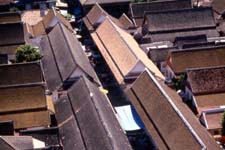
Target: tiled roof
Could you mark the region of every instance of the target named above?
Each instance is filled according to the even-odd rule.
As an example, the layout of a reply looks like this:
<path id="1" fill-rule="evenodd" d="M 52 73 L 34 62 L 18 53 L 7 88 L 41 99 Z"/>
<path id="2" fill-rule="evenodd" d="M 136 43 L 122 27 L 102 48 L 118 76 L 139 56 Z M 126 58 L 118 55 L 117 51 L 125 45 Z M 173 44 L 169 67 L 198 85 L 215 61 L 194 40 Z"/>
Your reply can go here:
<path id="1" fill-rule="evenodd" d="M 217 67 L 201 68 L 189 69 L 187 70 L 188 80 L 190 84 L 192 92 L 195 94 L 214 93 L 221 92 L 225 92 L 225 67 L 223 66 L 219 67 Z"/>
<path id="2" fill-rule="evenodd" d="M 68 97 L 63 99 L 64 105 L 60 98 L 59 103 L 62 103 L 65 107 L 69 107 L 66 112 L 64 108 L 62 109 L 56 109 L 57 115 L 57 119 L 61 119 L 60 120 L 62 127 L 69 123 L 62 120 L 69 120 L 66 118 L 70 118 L 70 123 L 75 116 L 76 120 L 75 124 L 72 128 L 72 132 L 74 130 L 73 127 L 76 129 L 77 134 L 75 135 L 69 131 L 65 132 L 66 135 L 71 137 L 74 136 L 80 141 L 79 145 L 78 142 L 74 148 L 77 146 L 83 149 L 89 149 L 93 149 L 100 150 L 98 149 L 111 150 L 115 149 L 122 150 L 131 150 L 131 147 L 129 143 L 127 138 L 121 128 L 118 122 L 106 96 L 101 93 L 98 88 L 85 77 L 81 77 L 76 82 L 68 91 Z M 77 136 L 81 135 L 83 142 L 80 140 L 82 139 Z M 78 141 L 69 141 L 75 143 Z M 64 144 L 68 145 L 67 143 Z"/>
<path id="3" fill-rule="evenodd" d="M 171 66 L 174 72 L 176 73 L 180 73 L 185 72 L 186 69 L 189 68 L 211 67 L 212 67 L 225 65 L 225 49 L 224 45 L 219 47 L 195 48 L 191 49 L 179 50 L 174 51 L 170 51 L 171 62 Z"/>
<path id="4" fill-rule="evenodd" d="M 146 2 L 132 3 L 130 4 L 131 16 L 134 17 L 144 17 L 144 13 L 147 12 L 154 12 L 161 11 L 172 10 L 188 8 L 192 8 L 191 0 L 162 0 L 160 1 Z"/>
<path id="5" fill-rule="evenodd" d="M 225 93 L 212 93 L 214 94 L 210 94 L 198 95 L 194 96 L 196 104 L 198 108 L 207 107 L 221 106 L 225 105 Z"/>
<path id="6" fill-rule="evenodd" d="M 42 21 L 42 20 L 47 13 L 49 11 L 45 10 L 27 10 L 23 12 L 22 15 L 22 20 L 23 22 L 28 24 L 30 25 L 34 25 L 41 21 Z"/>
<path id="7" fill-rule="evenodd" d="M 225 10 L 225 1 L 223 0 L 213 0 L 212 2 L 212 6 L 215 12 L 220 13 L 218 14 L 222 14 Z"/>
<path id="8" fill-rule="evenodd" d="M 222 112 L 212 113 L 206 113 L 206 115 L 205 115 L 208 127 L 208 129 L 221 129 L 222 127 L 222 122 L 223 114 L 223 110 Z"/>
<path id="9" fill-rule="evenodd" d="M 24 128 L 42 126 L 48 126 L 50 123 L 49 113 L 47 109 L 47 106 L 45 94 L 45 88 L 43 85 L 39 84 L 30 84 L 28 85 L 20 85 L 1 87 L 0 92 L 1 101 L 0 105 L 1 109 L 0 121 L 2 121 L 13 120 L 15 129 L 19 129 Z M 38 119 L 35 118 L 40 118 Z"/>
<path id="10" fill-rule="evenodd" d="M 157 68 L 148 58 L 130 34 L 121 29 L 113 23 L 110 19 L 106 19 L 97 29 L 95 34 L 91 34 L 93 38 L 104 58 L 108 64 L 114 75 L 119 83 L 123 82 L 123 80 L 138 63 L 141 63 L 148 68 L 158 76 L 161 78 L 164 78 L 160 71 Z"/>
<path id="11" fill-rule="evenodd" d="M 148 28 L 149 34 L 153 42 L 156 41 L 163 41 L 168 40 L 173 42 L 176 37 L 187 36 L 191 36 L 195 35 L 206 34 L 207 37 L 214 37 L 218 36 L 218 32 L 216 30 L 216 26 L 214 18 L 212 9 L 209 7 L 206 8 L 188 9 L 173 10 L 169 11 L 153 12 L 147 12 L 145 15 Z"/>
<path id="12" fill-rule="evenodd" d="M 154 142 L 156 147 L 159 149 L 189 149 L 190 147 L 197 150 L 203 148 L 203 144 L 207 149 L 220 149 L 219 146 L 204 128 L 200 124 L 194 115 L 190 110 L 182 101 L 175 91 L 166 86 L 162 80 L 158 80 L 149 72 L 146 71 L 140 75 L 140 76 L 134 83 L 126 92 L 131 102 L 145 125 L 146 129 Z"/>
<path id="13" fill-rule="evenodd" d="M 0 6 L 3 5 L 8 5 L 14 1 L 12 0 L 0 0 Z"/>
<path id="14" fill-rule="evenodd" d="M 130 0 L 80 0 L 80 3 L 83 5 L 94 5 L 95 3 L 104 4 L 111 4 L 118 3 L 116 4 L 121 3 L 129 3 L 132 1 Z"/>
<path id="15" fill-rule="evenodd" d="M 24 149 L 32 149 L 34 148 L 33 144 L 33 140 L 31 136 L 1 136 L 0 139 L 0 145 L 1 149 L 6 150 Z"/>
<path id="16" fill-rule="evenodd" d="M 0 26 L 1 35 L 0 38 L 0 46 L 6 45 L 10 45 L 23 44 L 25 43 L 24 31 L 23 24 L 20 22 L 15 22 L 13 23 L 1 23 Z"/>
<path id="17" fill-rule="evenodd" d="M 84 52 L 80 44 L 75 35 L 68 30 L 63 24 L 59 23 L 51 30 L 52 31 L 48 34 L 48 38 L 43 38 L 43 42 L 41 42 L 41 48 L 44 54 L 43 65 L 45 76 L 49 76 L 46 78 L 48 78 L 47 83 L 50 89 L 51 90 L 55 89 L 58 85 L 58 83 L 65 81 L 69 78 L 73 76 L 74 78 L 73 74 L 76 69 L 79 70 L 80 74 L 85 74 L 90 77 L 97 83 L 99 83 L 99 81 L 96 74 L 95 74 L 94 70 L 89 62 L 87 57 Z M 51 61 L 51 65 L 51 67 L 48 63 L 46 63 Z M 51 75 L 53 74 L 51 73 L 56 73 L 56 75 Z M 54 64 L 52 61 L 53 59 L 55 62 Z M 57 79 L 57 84 L 55 80 L 53 79 Z M 54 71 L 55 72 L 50 72 L 50 70 Z M 59 73 L 60 76 L 57 75 Z M 51 68 L 52 65 L 53 68 Z M 55 84 L 53 85 L 50 84 Z"/>
<path id="18" fill-rule="evenodd" d="M 4 13 L 0 13 L 0 23 L 4 23 L 15 22 L 20 22 L 21 20 L 21 14 L 18 12 L 2 12 Z"/>
<path id="19" fill-rule="evenodd" d="M 116 24 L 120 27 L 126 29 L 133 27 L 133 24 L 125 14 L 122 15 L 120 19 L 115 18 L 107 13 L 98 3 L 96 3 L 84 18 L 84 22 L 86 26 L 90 31 L 93 30 L 99 26 L 106 18 L 107 17 L 108 17 Z"/>
<path id="20" fill-rule="evenodd" d="M 131 3 L 130 6 L 131 16 L 135 21 L 136 25 L 140 25 L 141 24 L 137 22 L 138 17 L 143 23 L 144 17 L 144 13 L 147 12 L 152 12 L 161 11 L 172 10 L 188 8 L 192 8 L 191 0 L 161 0 L 161 1 L 143 2 L 135 3 Z"/>
<path id="21" fill-rule="evenodd" d="M 41 67 L 39 62 L 32 62 L 30 63 L 19 63 L 7 65 L 0 65 L 0 73 L 1 75 L 0 86 L 12 85 L 17 84 L 26 84 L 38 82 L 42 82 L 43 80 Z"/>

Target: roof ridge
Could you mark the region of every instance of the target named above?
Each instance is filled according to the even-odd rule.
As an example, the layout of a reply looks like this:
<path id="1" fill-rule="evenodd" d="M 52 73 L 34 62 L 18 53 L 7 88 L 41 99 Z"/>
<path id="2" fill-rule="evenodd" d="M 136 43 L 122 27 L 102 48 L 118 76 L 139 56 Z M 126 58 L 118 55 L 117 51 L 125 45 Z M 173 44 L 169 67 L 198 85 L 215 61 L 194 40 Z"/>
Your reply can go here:
<path id="1" fill-rule="evenodd" d="M 152 75 L 148 69 L 145 69 L 147 73 L 150 77 L 151 79 L 163 95 L 167 100 L 172 107 L 173 109 L 182 121 L 184 124 L 188 129 L 191 133 L 192 135 L 197 141 L 201 146 L 202 148 L 202 150 L 206 150 L 206 146 L 205 144 L 198 135 L 187 120 L 186 119 L 177 107 L 173 101 L 170 97 L 164 90 L 155 78 L 154 75 Z"/>

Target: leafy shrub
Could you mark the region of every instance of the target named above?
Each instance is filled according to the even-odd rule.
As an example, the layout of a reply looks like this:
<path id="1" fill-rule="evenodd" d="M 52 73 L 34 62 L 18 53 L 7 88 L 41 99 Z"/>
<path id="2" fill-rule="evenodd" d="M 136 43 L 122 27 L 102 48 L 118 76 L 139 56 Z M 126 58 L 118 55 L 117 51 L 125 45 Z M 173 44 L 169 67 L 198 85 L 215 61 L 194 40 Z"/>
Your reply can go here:
<path id="1" fill-rule="evenodd" d="M 225 111 L 224 111 L 222 119 L 222 129 L 221 133 L 224 137 L 225 135 Z"/>
<path id="2" fill-rule="evenodd" d="M 16 62 L 28 62 L 35 61 L 41 59 L 41 55 L 39 49 L 36 47 L 29 45 L 23 45 L 19 46 L 16 50 Z"/>

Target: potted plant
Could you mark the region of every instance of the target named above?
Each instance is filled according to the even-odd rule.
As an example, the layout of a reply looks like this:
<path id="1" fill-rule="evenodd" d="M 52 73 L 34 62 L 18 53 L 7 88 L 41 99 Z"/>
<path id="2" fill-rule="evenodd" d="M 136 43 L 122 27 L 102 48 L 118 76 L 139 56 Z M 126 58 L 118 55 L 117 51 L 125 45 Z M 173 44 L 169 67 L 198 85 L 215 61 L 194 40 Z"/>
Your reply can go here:
<path id="1" fill-rule="evenodd" d="M 41 59 L 41 55 L 39 49 L 36 47 L 29 45 L 23 45 L 19 46 L 16 50 L 16 61 L 17 63 L 22 62 L 28 62 L 35 61 Z"/>

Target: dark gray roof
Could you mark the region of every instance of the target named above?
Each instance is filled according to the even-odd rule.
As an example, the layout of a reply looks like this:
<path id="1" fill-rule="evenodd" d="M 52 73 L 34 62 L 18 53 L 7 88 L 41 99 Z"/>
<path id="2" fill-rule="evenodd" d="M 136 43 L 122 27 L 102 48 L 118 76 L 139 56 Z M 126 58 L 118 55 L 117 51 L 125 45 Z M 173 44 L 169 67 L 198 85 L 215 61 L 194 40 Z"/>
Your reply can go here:
<path id="1" fill-rule="evenodd" d="M 207 38 L 205 34 L 201 35 L 188 36 L 176 37 L 174 43 L 174 44 L 180 48 L 184 47 L 183 46 L 183 45 L 188 44 L 201 43 L 205 43 L 207 42 Z"/>
<path id="2" fill-rule="evenodd" d="M 24 30 L 22 22 L 16 22 L 14 23 L 1 23 L 0 26 L 1 35 L 0 38 L 0 46 L 6 45 L 10 45 L 23 44 L 25 43 L 24 32 Z"/>
<path id="3" fill-rule="evenodd" d="M 24 130 L 20 130 L 19 133 L 20 137 L 21 135 L 24 136 L 32 136 L 34 138 L 43 142 L 45 142 L 45 146 L 47 147 L 48 146 L 60 145 L 59 140 L 58 132 L 58 128 L 56 127 L 50 127 L 46 128 L 32 128 L 28 129 L 30 128 Z"/>
<path id="4" fill-rule="evenodd" d="M 85 145 L 84 145 L 80 131 L 78 127 L 76 119 L 74 115 L 73 110 L 71 106 L 70 101 L 66 93 L 63 96 L 62 94 L 55 104 L 55 114 L 56 118 L 59 128 L 59 136 L 63 145 L 64 149 L 67 150 L 71 149 L 72 146 L 74 149 L 85 150 Z"/>
<path id="5" fill-rule="evenodd" d="M 189 9 L 184 9 L 167 11 L 153 12 L 146 12 L 145 16 L 146 16 L 148 27 L 150 33 L 161 32 L 167 32 L 186 31 L 192 30 L 207 29 L 214 29 L 216 25 L 215 22 L 213 14 L 212 8 L 208 7 L 207 8 Z"/>
<path id="6" fill-rule="evenodd" d="M 144 13 L 147 12 L 152 12 L 161 11 L 172 10 L 188 8 L 192 8 L 192 4 L 191 0 L 162 0 L 160 1 L 147 2 L 131 3 L 130 6 L 131 16 L 132 18 L 137 17 L 144 17 Z"/>
<path id="7" fill-rule="evenodd" d="M 151 37 L 152 41 L 159 41 L 168 40 L 173 42 L 176 37 L 197 35 L 206 34 L 207 37 L 214 37 L 219 36 L 218 32 L 216 30 L 216 26 L 213 14 L 212 8 L 208 7 L 207 8 L 185 9 L 167 11 L 155 12 L 147 12 L 145 15 L 149 33 L 150 37 Z"/>
<path id="8" fill-rule="evenodd" d="M 55 58 L 52 50 L 51 47 L 49 40 L 47 36 L 44 36 L 41 41 L 40 44 L 41 51 L 43 55 L 43 59 L 42 57 L 41 61 L 43 68 L 44 77 L 47 84 L 48 89 L 51 91 L 53 91 L 59 87 L 62 86 L 63 82 L 59 72 Z"/>
<path id="9" fill-rule="evenodd" d="M 61 85 L 61 83 L 72 77 L 75 70 L 77 69 L 79 73 L 77 74 L 85 74 L 91 78 L 98 83 L 99 83 L 99 81 L 96 74 L 95 74 L 94 70 L 89 62 L 87 57 L 84 52 L 79 42 L 73 33 L 70 32 L 63 24 L 59 23 L 52 29 L 52 30 L 48 35 L 48 37 L 44 37 L 41 42 L 40 46 L 44 55 L 44 57 L 42 61 L 44 70 L 44 72 L 49 89 L 52 90 Z M 56 73 L 55 75 L 53 74 Z"/>
<path id="10" fill-rule="evenodd" d="M 82 138 L 83 142 L 79 142 L 80 145 L 73 143 L 78 142 L 65 138 L 65 140 L 68 140 L 76 145 L 81 147 L 80 149 L 89 149 L 98 150 L 100 149 L 109 150 L 115 149 L 120 150 L 125 150 L 132 149 L 115 116 L 110 104 L 105 95 L 103 95 L 95 85 L 89 81 L 86 77 L 82 76 L 68 91 L 68 96 L 69 97 L 65 96 L 56 103 L 62 103 L 56 108 L 56 112 L 58 112 L 57 119 L 58 123 L 64 124 L 65 120 L 69 120 L 66 118 L 70 118 L 69 121 L 71 122 L 69 126 L 73 127 L 74 132 L 77 132 L 76 137 L 80 141 L 79 134 Z M 68 138 L 75 136 L 70 131 L 71 130 L 63 132 L 68 135 Z M 72 121 L 75 117 L 76 122 Z"/>
<path id="11" fill-rule="evenodd" d="M 117 149 L 117 150 L 121 149 L 125 150 L 132 149 L 128 141 L 117 120 L 109 102 L 106 98 L 106 96 L 101 93 L 97 87 L 84 77 L 82 77 L 73 85 L 69 91 L 69 95 L 73 109 L 75 112 L 76 116 L 81 132 L 81 133 L 85 140 L 85 144 L 89 150 L 89 148 L 98 150 L 99 149 Z M 95 131 L 95 134 L 92 132 Z"/>
<path id="12" fill-rule="evenodd" d="M 150 39 L 151 42 L 168 41 L 174 42 L 176 37 L 187 36 L 192 36 L 204 34 L 208 37 L 206 38 L 213 37 L 218 37 L 219 35 L 219 33 L 215 30 L 217 29 L 208 29 L 194 30 L 190 29 L 189 31 L 178 31 L 174 32 L 174 31 L 162 33 L 158 32 L 159 33 L 151 33 L 145 36 L 144 39 Z"/>
<path id="13" fill-rule="evenodd" d="M 0 65 L 0 75 L 1 73 L 0 82 L 0 86 L 14 85 L 17 84 L 26 84 L 30 83 L 43 82 L 42 72 L 41 67 L 39 62 L 32 62 L 28 63 L 22 63 L 6 65 Z"/>

